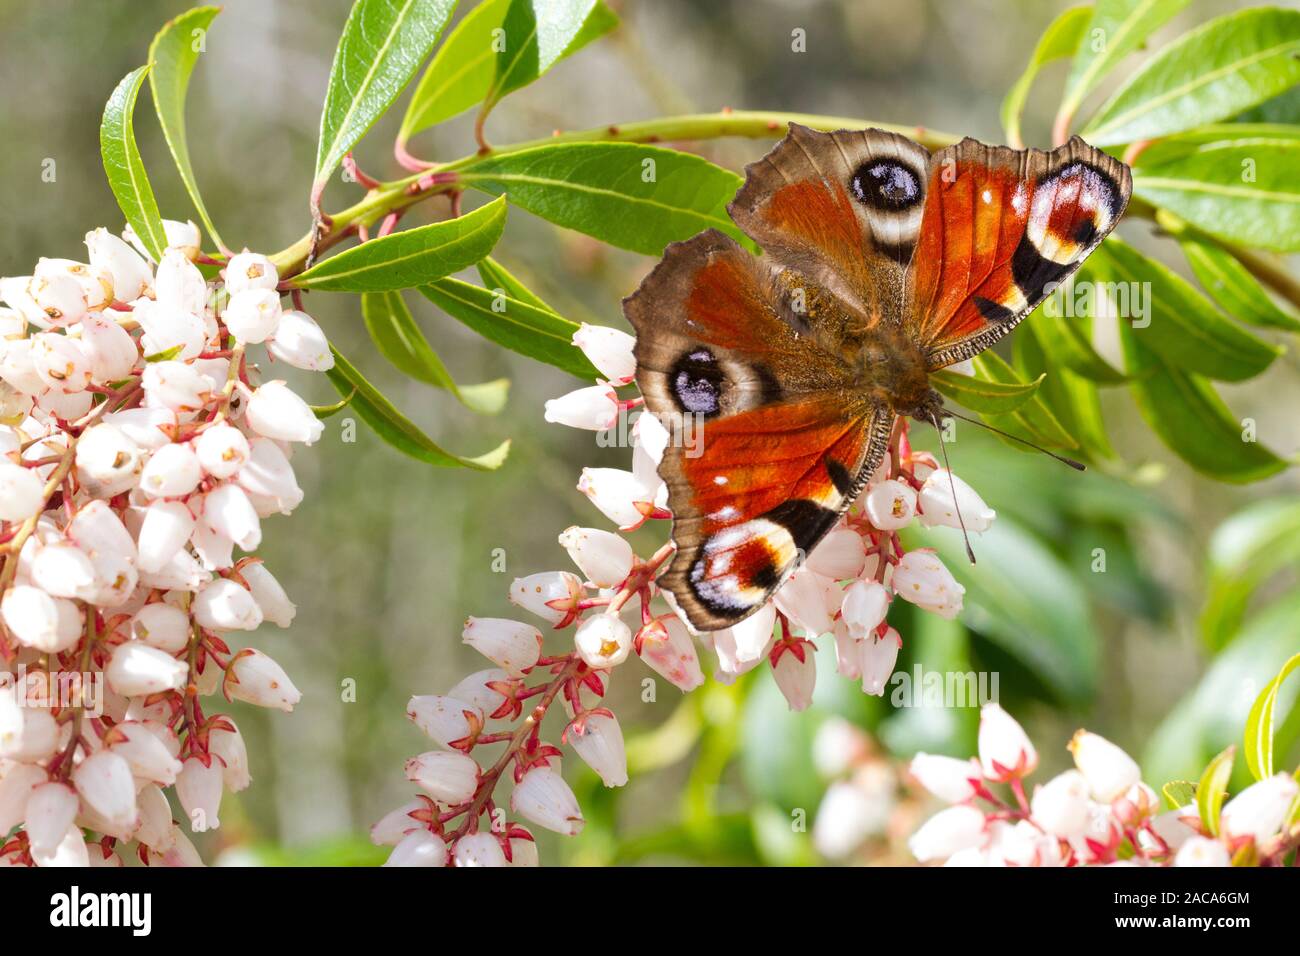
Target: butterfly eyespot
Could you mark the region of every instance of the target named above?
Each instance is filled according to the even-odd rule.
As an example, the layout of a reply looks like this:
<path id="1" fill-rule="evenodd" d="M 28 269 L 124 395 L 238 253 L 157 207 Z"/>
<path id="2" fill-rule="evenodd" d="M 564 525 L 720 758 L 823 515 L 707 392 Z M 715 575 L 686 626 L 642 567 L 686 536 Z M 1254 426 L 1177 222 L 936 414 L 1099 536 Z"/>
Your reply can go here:
<path id="1" fill-rule="evenodd" d="M 901 210 L 918 204 L 922 199 L 921 181 L 917 172 L 902 163 L 892 160 L 870 160 L 858 168 L 850 180 L 850 186 L 855 197 L 866 206 L 884 210 Z"/>
<path id="2" fill-rule="evenodd" d="M 669 377 L 673 398 L 683 412 L 704 415 L 714 415 L 720 411 L 723 384 L 726 376 L 713 354 L 706 349 L 696 348 L 682 355 L 674 365 Z"/>

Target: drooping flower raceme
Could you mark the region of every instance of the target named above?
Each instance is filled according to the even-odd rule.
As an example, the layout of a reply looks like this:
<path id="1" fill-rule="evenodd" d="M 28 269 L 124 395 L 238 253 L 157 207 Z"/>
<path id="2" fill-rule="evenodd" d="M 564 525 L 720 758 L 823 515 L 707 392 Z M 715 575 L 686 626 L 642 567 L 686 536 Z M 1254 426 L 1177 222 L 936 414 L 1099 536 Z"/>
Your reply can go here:
<path id="1" fill-rule="evenodd" d="M 250 781 L 244 742 L 230 716 L 210 711 L 208 699 L 219 692 L 259 706 L 291 710 L 300 695 L 278 663 L 257 649 L 231 647 L 237 636 L 267 622 L 289 627 L 295 606 L 256 555 L 266 517 L 291 512 L 303 498 L 290 461 L 294 443 L 312 443 L 323 429 L 310 407 L 280 380 L 263 381 L 249 348 L 261 343 L 276 361 L 312 371 L 332 364 L 324 334 L 305 312 L 282 310 L 279 277 L 267 257 L 243 251 L 223 263 L 203 256 L 194 224 L 166 222 L 169 247 L 154 264 L 127 229 L 127 242 L 100 228 L 86 236 L 88 262 L 42 258 L 31 276 L 0 279 L 0 476 L 0 836 L 19 828 L 0 848 L 2 865 L 119 865 L 129 848 L 149 864 L 188 865 L 201 862 L 186 834 L 218 828 L 223 791 L 241 791 Z M 165 789 L 172 787 L 186 819 L 174 823 Z"/>
<path id="2" fill-rule="evenodd" d="M 987 704 L 981 714 L 977 760 L 919 754 L 911 761 L 911 774 L 924 789 L 950 806 L 931 817 L 910 837 L 909 846 L 917 860 L 953 866 L 1054 866 L 1101 865 L 1218 866 L 1279 863 L 1294 847 L 1296 821 L 1287 817 L 1295 813 L 1300 786 L 1289 774 L 1280 773 L 1257 782 L 1228 799 L 1214 828 L 1201 819 L 1196 803 L 1165 810 L 1160 796 L 1142 780 L 1139 765 L 1119 747 L 1096 734 L 1081 729 L 1068 744 L 1076 765 L 1026 793 L 1024 781 L 1037 767 L 1037 752 L 1018 722 L 996 704 Z"/>
<path id="3" fill-rule="evenodd" d="M 616 530 L 572 526 L 558 539 L 580 573 L 556 570 L 515 580 L 508 597 L 533 620 L 469 618 L 462 637 L 496 666 L 467 678 L 443 695 L 412 698 L 408 714 L 440 748 L 408 762 L 408 776 L 421 792 L 413 802 L 393 810 L 372 828 L 372 840 L 392 847 L 389 866 L 520 865 L 538 861 L 527 824 L 571 835 L 582 829 L 582 813 L 560 772 L 561 749 L 541 739 L 541 717 L 559 699 L 570 719 L 561 739 L 611 787 L 627 782 L 622 729 L 603 700 L 613 670 L 634 656 L 685 693 L 704 683 L 699 647 L 713 651 L 716 678 L 727 682 L 766 661 L 792 709 L 808 707 L 815 685 L 815 640 L 834 640 L 840 674 L 860 682 L 867 693 L 882 695 L 903 641 L 885 618 L 896 596 L 948 618 L 961 611 L 963 590 L 931 549 L 904 550 L 898 532 L 913 521 L 986 531 L 995 515 L 969 486 L 939 469 L 933 457 L 910 447 L 905 421 L 893 433 L 889 454 L 852 507 L 766 607 L 732 629 L 697 635 L 654 579 L 674 550 L 670 542 L 644 560 Z M 633 531 L 649 520 L 670 518 L 666 486 L 656 472 L 671 436 L 653 416 L 641 413 L 633 422 L 631 469 L 583 468 L 577 488 L 619 532 Z M 584 325 L 573 338 L 604 379 L 547 403 L 546 420 L 597 431 L 613 428 L 624 414 L 640 408 L 642 399 L 618 394 L 634 378 L 633 337 L 613 329 Z M 572 642 L 555 654 L 543 647 L 542 628 L 573 630 Z M 515 782 L 507 813 L 497 806 L 496 786 L 507 774 Z"/>

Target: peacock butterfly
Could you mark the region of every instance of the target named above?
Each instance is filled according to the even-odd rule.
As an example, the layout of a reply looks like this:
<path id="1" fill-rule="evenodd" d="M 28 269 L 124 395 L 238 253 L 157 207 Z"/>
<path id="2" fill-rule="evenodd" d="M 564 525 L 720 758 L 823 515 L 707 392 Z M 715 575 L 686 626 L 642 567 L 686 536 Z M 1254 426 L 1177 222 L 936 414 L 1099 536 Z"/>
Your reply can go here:
<path id="1" fill-rule="evenodd" d="M 716 229 L 667 246 L 662 260 L 623 305 L 636 333 L 637 380 L 649 410 L 672 431 L 685 420 L 704 423 L 691 456 L 672 441 L 659 468 L 668 487 L 676 554 L 660 581 L 699 631 L 729 627 L 760 609 L 846 510 L 881 463 L 896 415 L 939 425 L 943 401 L 929 385 L 928 374 L 983 351 L 1007 333 L 1071 273 L 1118 223 L 1131 193 L 1130 171 L 1123 163 L 1075 138 L 1050 152 L 988 146 L 969 138 L 932 154 L 915 141 L 878 129 L 822 133 L 795 124 L 771 152 L 746 168 L 746 180 L 728 209 L 734 221 L 766 253 L 759 258 Z"/>

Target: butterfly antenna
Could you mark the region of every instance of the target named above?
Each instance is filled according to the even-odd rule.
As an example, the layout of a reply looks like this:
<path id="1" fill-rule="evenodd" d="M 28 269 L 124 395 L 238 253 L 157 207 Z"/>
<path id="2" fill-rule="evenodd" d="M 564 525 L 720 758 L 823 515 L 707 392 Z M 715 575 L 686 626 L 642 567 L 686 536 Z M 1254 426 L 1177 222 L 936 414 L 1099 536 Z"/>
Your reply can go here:
<path id="1" fill-rule="evenodd" d="M 1073 459 L 1055 453 L 1028 440 L 1002 430 L 977 419 L 966 416 L 945 408 L 943 414 L 977 425 L 1006 438 L 1020 443 L 1045 454 L 1061 462 L 1078 471 L 1086 471 L 1085 465 Z"/>
<path id="2" fill-rule="evenodd" d="M 962 533 L 968 559 L 972 565 L 976 564 L 976 560 L 958 503 L 954 477 L 949 464 L 941 421 L 936 411 L 931 421 L 939 435 L 939 443 L 944 463 L 944 467 L 948 475 L 954 508 Z"/>

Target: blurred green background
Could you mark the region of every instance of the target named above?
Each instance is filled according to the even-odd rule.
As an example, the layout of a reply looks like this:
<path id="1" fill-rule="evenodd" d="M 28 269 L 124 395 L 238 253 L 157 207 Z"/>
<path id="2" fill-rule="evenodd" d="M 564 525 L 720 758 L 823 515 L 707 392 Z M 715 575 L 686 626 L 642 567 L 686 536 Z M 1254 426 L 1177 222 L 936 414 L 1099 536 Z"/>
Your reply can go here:
<path id="1" fill-rule="evenodd" d="M 363 840 L 367 826 L 409 796 L 401 762 L 428 743 L 402 716 L 409 695 L 441 692 L 484 662 L 458 640 L 466 615 L 509 616 L 506 591 L 512 576 L 568 566 L 555 537 L 567 524 L 607 525 L 574 487 L 582 465 L 626 466 L 626 450 L 598 448 L 594 434 L 542 424 L 542 402 L 576 386 L 560 372 L 495 348 L 412 294 L 407 302 L 459 382 L 511 377 L 511 401 L 499 418 L 477 418 L 443 394 L 402 378 L 368 344 L 356 297 L 316 293 L 306 305 L 355 363 L 442 446 L 476 455 L 508 436 L 515 442 L 507 465 L 496 474 L 436 470 L 398 455 L 358 424 L 355 443 L 342 440 L 347 411 L 330 420 L 324 440 L 293 458 L 307 500 L 292 517 L 269 520 L 263 555 L 299 606 L 292 630 L 264 629 L 249 640 L 281 660 L 305 696 L 291 716 L 231 708 L 249 741 L 254 787 L 223 805 L 223 827 L 198 845 L 226 862 L 372 862 L 384 858 Z M 1065 765 L 1068 735 L 1082 723 L 1145 757 L 1148 783 L 1197 772 L 1211 754 L 1238 738 L 1247 707 L 1288 654 L 1300 649 L 1300 602 L 1290 570 L 1235 586 L 1237 598 L 1259 583 L 1244 630 L 1217 659 L 1197 624 L 1207 595 L 1205 548 L 1217 526 L 1235 512 L 1267 500 L 1287 514 L 1295 473 L 1241 488 L 1199 480 L 1154 441 L 1122 394 L 1105 408 L 1119 462 L 1082 476 L 964 430 L 951 450 L 954 466 L 1000 513 L 997 529 L 975 545 L 981 556 L 960 624 L 895 609 L 906 647 L 899 667 L 998 671 L 1003 704 L 1026 722 L 1050 770 Z M 898 2 L 616 1 L 624 26 L 500 105 L 487 128 L 496 143 L 547 135 L 551 130 L 729 107 L 831 114 L 934 127 L 1001 142 L 997 108 L 1046 24 L 1069 4 L 1020 0 Z M 791 716 L 766 672 L 748 676 L 733 688 L 711 683 L 688 699 L 660 681 L 656 701 L 643 701 L 639 662 L 618 669 L 611 699 L 629 738 L 634 777 L 624 793 L 602 793 L 575 756 L 564 761 L 591 823 L 577 841 L 545 840 L 544 861 L 810 862 L 817 858 L 797 811 L 811 822 L 827 781 L 813 760 L 815 732 L 834 713 L 870 730 L 854 778 L 880 812 L 852 859 L 904 861 L 899 845 L 924 809 L 886 755 L 924 750 L 972 753 L 975 710 L 893 709 L 836 676 L 824 659 L 816 706 Z M 102 104 L 120 77 L 143 62 L 154 30 L 189 6 L 180 0 L 0 0 L 0 275 L 29 273 L 38 255 L 83 258 L 85 231 L 122 222 L 100 170 L 97 133 Z M 348 0 L 229 0 L 216 21 L 190 91 L 188 114 L 194 166 L 211 212 L 228 243 L 271 253 L 303 234 L 322 96 Z M 623 326 L 619 302 L 653 263 L 513 212 L 497 257 L 571 319 Z M 1259 380 L 1222 390 L 1236 413 L 1257 420 L 1261 440 L 1286 455 L 1300 445 L 1300 378 L 1291 352 Z M 191 210 L 143 96 L 136 127 L 164 215 L 187 219 Z M 415 138 L 415 154 L 449 160 L 474 149 L 467 117 Z M 1049 67 L 1029 103 L 1025 138 L 1043 146 L 1064 64 Z M 388 150 L 401 113 L 396 109 L 356 151 L 361 168 L 384 179 L 397 175 Z M 736 169 L 765 152 L 766 142 L 731 140 L 699 145 L 708 158 Z M 1157 35 L 1164 39 L 1238 4 L 1196 1 Z M 319 404 L 335 400 L 326 378 L 288 370 L 296 388 Z M 1119 231 L 1145 251 L 1165 255 L 1173 246 L 1136 221 Z M 351 203 L 358 188 L 335 178 L 325 208 Z M 446 215 L 439 197 L 407 216 L 408 226 Z M 1280 539 L 1267 553 L 1284 567 L 1298 546 Z M 658 524 L 637 537 L 647 555 L 668 531 Z M 792 29 L 807 30 L 807 53 L 791 52 Z M 935 536 L 958 570 L 956 537 Z M 1091 571 L 1095 547 L 1106 549 L 1106 573 Z M 342 701 L 347 680 L 355 681 L 355 702 Z M 55 182 L 41 179 L 53 159 Z"/>

